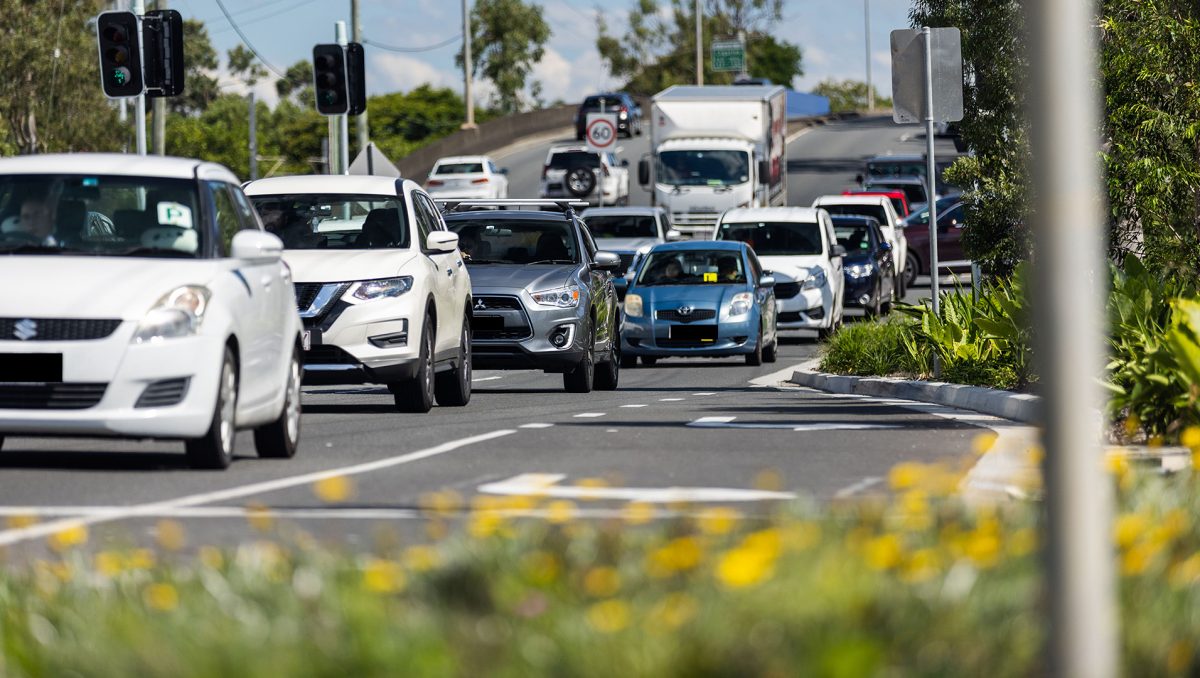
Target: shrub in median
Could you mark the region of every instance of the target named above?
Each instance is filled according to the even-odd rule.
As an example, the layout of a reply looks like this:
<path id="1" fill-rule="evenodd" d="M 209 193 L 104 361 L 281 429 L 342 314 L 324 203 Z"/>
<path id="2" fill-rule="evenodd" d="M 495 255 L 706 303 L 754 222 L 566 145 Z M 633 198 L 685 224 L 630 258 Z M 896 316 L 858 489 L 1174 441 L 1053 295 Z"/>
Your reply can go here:
<path id="1" fill-rule="evenodd" d="M 848 324 L 834 334 L 823 349 L 821 369 L 826 372 L 864 376 L 879 375 L 918 375 L 926 372 L 926 366 L 916 360 L 905 343 L 911 338 L 914 321 L 900 318 L 894 318 L 887 321 L 859 322 Z"/>

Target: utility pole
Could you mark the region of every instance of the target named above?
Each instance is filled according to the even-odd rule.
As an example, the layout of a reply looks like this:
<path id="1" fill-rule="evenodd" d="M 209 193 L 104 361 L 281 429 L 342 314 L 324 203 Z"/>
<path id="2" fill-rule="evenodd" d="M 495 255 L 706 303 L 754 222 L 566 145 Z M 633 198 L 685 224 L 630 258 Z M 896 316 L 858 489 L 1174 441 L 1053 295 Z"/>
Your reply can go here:
<path id="1" fill-rule="evenodd" d="M 357 150 L 360 152 L 367 147 L 369 140 L 369 127 L 367 111 L 364 110 L 356 119 Z M 361 44 L 363 38 L 362 34 L 360 0 L 351 0 L 351 27 L 352 41 Z"/>
<path id="2" fill-rule="evenodd" d="M 695 60 L 696 84 L 700 86 L 704 85 L 703 58 L 702 13 L 701 0 L 695 0 Z"/>
<path id="3" fill-rule="evenodd" d="M 462 126 L 463 129 L 473 129 L 477 127 L 474 118 L 473 85 L 472 36 L 468 0 L 462 0 L 463 40 L 464 86 L 465 120 Z"/>
<path id="4" fill-rule="evenodd" d="M 258 167 L 257 163 L 258 149 L 257 139 L 256 98 L 255 94 L 252 89 L 248 94 L 249 116 L 249 176 L 250 180 L 254 180 L 258 178 Z"/>
<path id="5" fill-rule="evenodd" d="M 1119 643 L 1114 555 L 1111 539 L 1113 481 L 1103 472 L 1102 417 L 1104 394 L 1098 384 L 1105 363 L 1106 225 L 1102 173 L 1098 157 L 1101 101 L 1097 88 L 1099 55 L 1095 35 L 1096 0 L 1034 0 L 1025 4 L 1025 20 L 1032 32 L 1031 79 L 1031 133 L 1035 205 L 1031 216 L 1038 256 L 1034 301 L 1043 402 L 1042 408 L 1046 510 L 1045 556 L 1048 574 L 1044 589 L 1049 599 L 1050 627 L 1046 674 L 1068 678 L 1110 678 L 1119 672 Z"/>
<path id="6" fill-rule="evenodd" d="M 137 153 L 143 156 L 147 154 L 146 121 L 145 103 L 146 98 L 144 93 L 138 95 L 135 100 L 135 116 L 136 138 Z M 139 17 L 139 22 L 145 11 L 144 0 L 132 0 L 132 12 Z"/>
<path id="7" fill-rule="evenodd" d="M 153 153 L 160 156 L 165 155 L 165 125 L 167 113 L 166 99 L 162 97 L 153 98 L 153 118 L 152 139 Z M 168 4 L 167 0 L 156 0 L 156 9 L 163 10 L 168 9 Z"/>
<path id="8" fill-rule="evenodd" d="M 335 116 L 338 126 L 338 147 L 337 174 L 347 174 L 349 166 L 349 114 Z M 348 43 L 346 25 L 345 21 L 337 21 L 335 25 L 336 41 L 344 50 Z"/>
<path id="9" fill-rule="evenodd" d="M 866 57 L 866 72 L 867 106 L 868 112 L 874 111 L 874 92 L 872 78 L 871 34 L 869 4 L 871 0 L 864 0 L 865 41 Z"/>

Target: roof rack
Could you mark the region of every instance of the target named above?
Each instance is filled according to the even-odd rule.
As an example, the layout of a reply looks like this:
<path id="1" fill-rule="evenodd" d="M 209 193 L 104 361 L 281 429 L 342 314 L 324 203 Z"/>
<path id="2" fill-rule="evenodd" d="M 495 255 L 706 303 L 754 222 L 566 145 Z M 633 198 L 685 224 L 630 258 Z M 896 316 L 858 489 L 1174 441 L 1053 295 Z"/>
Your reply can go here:
<path id="1" fill-rule="evenodd" d="M 586 201 L 566 199 L 483 199 L 461 200 L 449 199 L 441 200 L 435 199 L 435 203 L 439 204 L 444 212 L 454 212 L 462 208 L 471 209 L 487 208 L 491 207 L 500 208 L 521 206 L 526 207 L 551 208 L 563 212 L 572 212 L 577 208 L 590 206 Z"/>

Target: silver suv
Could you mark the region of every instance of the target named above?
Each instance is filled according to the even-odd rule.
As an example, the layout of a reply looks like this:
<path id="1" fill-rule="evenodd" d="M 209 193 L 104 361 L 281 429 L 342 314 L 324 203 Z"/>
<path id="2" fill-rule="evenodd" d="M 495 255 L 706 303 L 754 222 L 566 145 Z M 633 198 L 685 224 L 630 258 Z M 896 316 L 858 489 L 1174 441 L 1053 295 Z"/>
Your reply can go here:
<path id="1" fill-rule="evenodd" d="M 544 165 L 540 187 L 540 197 L 552 199 L 569 199 L 585 201 L 589 205 L 627 205 L 629 200 L 629 172 L 627 159 L 619 162 L 613 152 L 600 153 L 590 152 L 585 145 L 563 145 L 551 147 Z"/>
<path id="2" fill-rule="evenodd" d="M 458 234 L 472 282 L 472 350 L 475 369 L 539 369 L 549 373 L 563 373 L 566 391 L 587 393 L 594 389 L 615 390 L 619 379 L 619 313 L 612 273 L 622 267 L 618 255 L 598 250 L 589 232 L 574 210 L 581 202 L 497 200 L 444 202 L 446 225 Z"/>

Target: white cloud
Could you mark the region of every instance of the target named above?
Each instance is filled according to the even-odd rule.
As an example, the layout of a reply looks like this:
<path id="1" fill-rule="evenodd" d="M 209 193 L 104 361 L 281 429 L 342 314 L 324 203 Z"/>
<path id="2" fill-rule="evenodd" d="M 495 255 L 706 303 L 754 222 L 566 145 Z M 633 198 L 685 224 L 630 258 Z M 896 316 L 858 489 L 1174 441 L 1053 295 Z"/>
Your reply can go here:
<path id="1" fill-rule="evenodd" d="M 377 53 L 370 56 L 371 75 L 375 78 L 376 86 L 371 89 L 381 92 L 399 91 L 406 92 L 427 83 L 437 87 L 450 87 L 461 86 L 461 77 L 454 73 L 440 69 L 421 59 L 400 54 L 386 53 Z"/>

